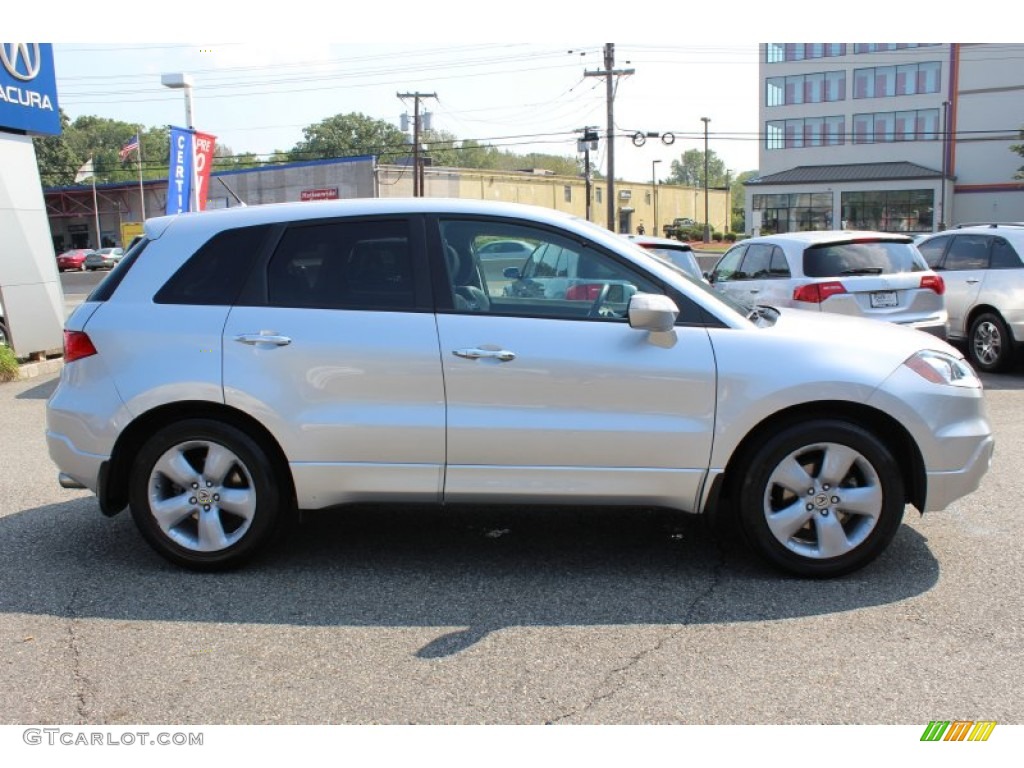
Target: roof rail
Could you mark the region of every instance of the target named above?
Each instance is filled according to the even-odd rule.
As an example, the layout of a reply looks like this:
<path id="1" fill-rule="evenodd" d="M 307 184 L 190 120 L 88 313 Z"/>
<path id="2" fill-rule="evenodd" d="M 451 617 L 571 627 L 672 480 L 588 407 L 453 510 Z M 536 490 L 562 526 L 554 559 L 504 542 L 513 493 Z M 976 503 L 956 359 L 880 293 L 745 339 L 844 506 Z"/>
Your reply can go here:
<path id="1" fill-rule="evenodd" d="M 988 227 L 992 228 L 1007 227 L 1024 227 L 1024 222 L 965 222 L 953 225 L 952 229 L 960 229 L 968 227 Z"/>

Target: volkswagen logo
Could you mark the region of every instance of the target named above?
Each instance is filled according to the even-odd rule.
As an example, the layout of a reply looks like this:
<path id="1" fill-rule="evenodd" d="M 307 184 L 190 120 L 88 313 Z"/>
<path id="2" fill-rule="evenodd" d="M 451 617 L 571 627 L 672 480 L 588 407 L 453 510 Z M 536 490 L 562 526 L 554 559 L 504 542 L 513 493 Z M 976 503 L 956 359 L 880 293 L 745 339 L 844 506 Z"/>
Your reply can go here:
<path id="1" fill-rule="evenodd" d="M 42 59 L 38 43 L 2 43 L 0 47 L 0 58 L 6 71 L 15 79 L 23 81 L 29 81 L 35 79 L 40 71 Z"/>

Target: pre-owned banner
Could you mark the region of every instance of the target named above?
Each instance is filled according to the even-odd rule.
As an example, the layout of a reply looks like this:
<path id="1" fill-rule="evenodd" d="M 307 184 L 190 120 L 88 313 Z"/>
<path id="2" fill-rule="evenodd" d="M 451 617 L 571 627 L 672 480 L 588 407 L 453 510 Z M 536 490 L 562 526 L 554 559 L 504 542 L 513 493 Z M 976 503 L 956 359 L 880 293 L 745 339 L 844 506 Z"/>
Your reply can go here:
<path id="1" fill-rule="evenodd" d="M 177 127 L 171 125 L 170 134 L 170 159 L 166 213 L 170 215 L 189 211 L 192 194 L 193 164 L 193 131 Z"/>
<path id="2" fill-rule="evenodd" d="M 216 136 L 198 132 L 194 132 L 196 174 L 198 189 L 198 200 L 199 210 L 205 210 L 207 204 L 210 173 L 213 161 Z"/>

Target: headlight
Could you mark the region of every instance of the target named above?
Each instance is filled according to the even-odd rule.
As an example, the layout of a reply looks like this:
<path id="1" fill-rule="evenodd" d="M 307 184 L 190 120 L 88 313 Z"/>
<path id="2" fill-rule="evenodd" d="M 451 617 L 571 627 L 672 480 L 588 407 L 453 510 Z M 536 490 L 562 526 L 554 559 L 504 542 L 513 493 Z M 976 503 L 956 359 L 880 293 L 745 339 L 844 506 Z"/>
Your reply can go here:
<path id="1" fill-rule="evenodd" d="M 981 388 L 982 384 L 975 372 L 965 360 L 942 352 L 931 350 L 922 350 L 907 359 L 904 364 L 920 376 L 933 383 L 970 388 Z"/>

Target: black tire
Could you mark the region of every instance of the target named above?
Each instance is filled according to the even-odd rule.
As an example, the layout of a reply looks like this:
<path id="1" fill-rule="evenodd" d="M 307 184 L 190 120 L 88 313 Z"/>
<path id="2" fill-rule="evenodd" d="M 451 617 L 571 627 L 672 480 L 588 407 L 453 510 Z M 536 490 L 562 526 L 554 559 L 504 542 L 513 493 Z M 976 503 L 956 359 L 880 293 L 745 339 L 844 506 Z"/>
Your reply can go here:
<path id="1" fill-rule="evenodd" d="M 886 549 L 900 527 L 905 507 L 904 487 L 899 468 L 888 448 L 872 433 L 847 421 L 822 419 L 796 424 L 780 431 L 752 451 L 741 466 L 737 509 L 740 527 L 747 542 L 761 556 L 777 567 L 801 577 L 828 578 L 840 576 L 864 567 Z"/>
<path id="2" fill-rule="evenodd" d="M 265 450 L 246 433 L 230 425 L 206 419 L 191 419 L 166 427 L 151 437 L 137 454 L 129 483 L 129 501 L 132 515 L 143 537 L 159 554 L 175 564 L 194 570 L 210 571 L 234 568 L 246 562 L 276 538 L 290 512 L 285 487 Z M 158 516 L 157 506 L 165 510 Z"/>
<path id="3" fill-rule="evenodd" d="M 985 372 L 998 372 L 1008 370 L 1013 364 L 1015 342 L 1004 320 L 997 313 L 985 312 L 976 317 L 971 325 L 968 341 L 968 355 L 972 364 L 977 370 Z"/>

